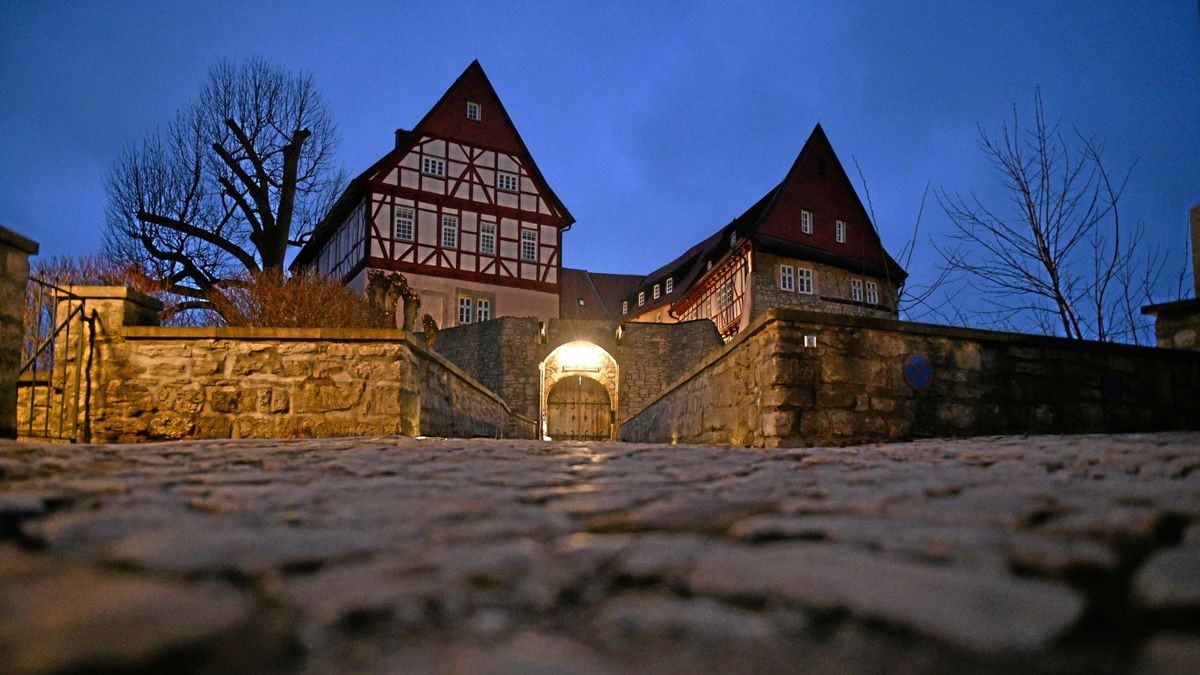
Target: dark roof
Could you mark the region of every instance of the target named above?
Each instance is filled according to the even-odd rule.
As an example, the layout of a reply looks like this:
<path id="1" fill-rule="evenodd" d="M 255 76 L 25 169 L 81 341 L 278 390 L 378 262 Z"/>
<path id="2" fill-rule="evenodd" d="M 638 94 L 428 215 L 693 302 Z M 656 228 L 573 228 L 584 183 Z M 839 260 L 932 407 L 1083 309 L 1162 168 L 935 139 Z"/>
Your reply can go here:
<path id="1" fill-rule="evenodd" d="M 564 267 L 561 271 L 560 284 L 560 318 L 617 320 L 620 315 L 620 305 L 622 298 L 638 285 L 643 277 L 636 275 L 608 274 Z"/>
<path id="2" fill-rule="evenodd" d="M 334 205 L 314 229 L 313 233 L 291 264 L 293 270 L 310 262 L 363 195 L 368 194 L 370 181 L 378 172 L 400 161 L 426 133 L 451 138 L 460 137 L 463 128 L 475 133 L 512 134 L 497 149 L 522 156 L 523 163 L 533 179 L 561 215 L 559 227 L 564 230 L 569 229 L 575 220 L 561 200 L 548 184 L 478 61 L 474 60 L 445 92 L 411 131 L 396 129 L 395 146 L 366 170 L 353 179 Z M 445 121 L 447 117 L 458 118 L 463 116 L 442 114 L 442 109 L 454 97 L 467 95 L 488 97 L 493 100 L 500 116 L 496 118 L 489 113 L 485 118 L 486 124 L 458 128 Z"/>

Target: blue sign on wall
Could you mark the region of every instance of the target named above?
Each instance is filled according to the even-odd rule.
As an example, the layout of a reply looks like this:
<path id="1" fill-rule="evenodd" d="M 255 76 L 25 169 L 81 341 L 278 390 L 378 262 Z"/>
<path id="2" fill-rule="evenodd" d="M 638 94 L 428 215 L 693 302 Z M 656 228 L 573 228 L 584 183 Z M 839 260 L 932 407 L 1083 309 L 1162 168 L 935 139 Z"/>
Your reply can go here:
<path id="1" fill-rule="evenodd" d="M 932 363 L 926 355 L 914 352 L 907 357 L 904 364 L 903 374 L 906 385 L 911 389 L 918 392 L 928 389 L 934 381 L 934 372 Z"/>

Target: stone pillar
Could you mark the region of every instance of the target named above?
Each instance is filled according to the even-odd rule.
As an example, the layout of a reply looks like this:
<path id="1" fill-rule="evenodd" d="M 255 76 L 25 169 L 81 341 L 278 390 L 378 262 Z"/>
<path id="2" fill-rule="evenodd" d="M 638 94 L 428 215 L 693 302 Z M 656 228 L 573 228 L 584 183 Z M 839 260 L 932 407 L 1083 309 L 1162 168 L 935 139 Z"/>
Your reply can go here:
<path id="1" fill-rule="evenodd" d="M 37 243 L 0 225 L 0 438 L 16 438 L 16 412 L 17 386 L 24 333 L 24 303 L 29 274 L 29 256 L 38 254 L 39 247 Z"/>
<path id="2" fill-rule="evenodd" d="M 1190 210 L 1190 232 L 1193 261 L 1194 293 L 1194 298 L 1200 298 L 1200 204 L 1196 204 Z"/>
<path id="3" fill-rule="evenodd" d="M 57 300 L 55 325 L 61 325 L 76 308 L 82 305 L 83 311 L 74 317 L 68 329 L 55 342 L 55 378 L 62 378 L 62 405 L 78 422 L 75 435 L 77 441 L 90 442 L 89 416 L 92 404 L 104 402 L 93 401 L 93 394 L 103 386 L 105 369 L 120 359 L 115 348 L 122 343 L 121 330 L 127 326 L 158 326 L 162 304 L 157 299 L 130 288 L 115 286 L 68 286 L 63 290 L 67 293 Z"/>

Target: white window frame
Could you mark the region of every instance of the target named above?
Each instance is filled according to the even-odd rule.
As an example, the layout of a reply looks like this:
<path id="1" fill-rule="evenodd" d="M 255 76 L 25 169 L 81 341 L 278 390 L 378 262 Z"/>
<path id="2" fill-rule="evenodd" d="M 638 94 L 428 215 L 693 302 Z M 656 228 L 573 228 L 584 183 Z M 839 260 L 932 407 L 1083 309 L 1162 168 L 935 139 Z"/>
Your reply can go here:
<path id="1" fill-rule="evenodd" d="M 458 325 L 464 325 L 472 323 L 472 315 L 474 303 L 472 299 L 468 297 L 462 297 L 460 296 L 458 300 Z"/>
<path id="2" fill-rule="evenodd" d="M 491 301 L 488 299 L 481 298 L 476 300 L 476 322 L 483 322 L 491 319 Z"/>
<path id="3" fill-rule="evenodd" d="M 485 223 L 480 225 L 480 253 L 486 255 L 495 255 L 496 249 L 496 224 Z"/>
<path id="4" fill-rule="evenodd" d="M 812 295 L 815 290 L 815 280 L 813 270 L 809 268 L 798 267 L 796 271 L 796 287 L 798 293 Z"/>
<path id="5" fill-rule="evenodd" d="M 645 291 L 639 291 L 638 296 L 638 306 L 640 307 L 644 306 L 645 302 Z"/>
<path id="6" fill-rule="evenodd" d="M 669 294 L 673 292 L 673 278 L 670 277 L 665 280 L 665 294 Z"/>
<path id="7" fill-rule="evenodd" d="M 653 299 L 659 299 L 661 295 L 661 289 L 660 284 L 655 284 L 653 287 Z"/>
<path id="8" fill-rule="evenodd" d="M 860 279 L 851 279 L 851 300 L 858 302 L 863 302 L 863 281 Z"/>
<path id="9" fill-rule="evenodd" d="M 813 213 L 806 209 L 802 209 L 801 214 L 801 232 L 805 234 L 813 234 Z"/>
<path id="10" fill-rule="evenodd" d="M 414 241 L 415 237 L 415 230 L 416 216 L 415 209 L 410 207 L 397 207 L 395 212 L 393 236 L 397 240 L 409 242 Z"/>
<path id="11" fill-rule="evenodd" d="M 781 290 L 789 292 L 795 292 L 796 288 L 795 283 L 795 268 L 791 265 L 781 264 L 779 272 L 779 284 Z"/>
<path id="12" fill-rule="evenodd" d="M 422 173 L 432 176 L 439 177 L 445 177 L 445 160 L 440 158 L 430 157 L 427 156 L 422 158 Z"/>
<path id="13" fill-rule="evenodd" d="M 480 104 L 476 102 L 468 101 L 466 114 L 467 118 L 472 121 L 481 121 L 481 108 Z"/>
<path id="14" fill-rule="evenodd" d="M 443 215 L 442 220 L 441 243 L 443 248 L 452 249 L 457 249 L 459 244 L 458 217 L 451 215 Z"/>
<path id="15" fill-rule="evenodd" d="M 837 220 L 835 226 L 835 236 L 837 243 L 846 243 L 846 221 L 842 220 Z"/>
<path id="16" fill-rule="evenodd" d="M 865 299 L 868 304 L 876 305 L 879 304 L 878 283 L 871 281 L 867 281 L 865 285 Z"/>
<path id="17" fill-rule="evenodd" d="M 497 172 L 497 189 L 501 191 L 518 193 L 520 184 L 519 175 L 506 172 Z"/>
<path id="18" fill-rule="evenodd" d="M 623 302 L 622 300 L 622 315 L 627 315 L 628 313 L 628 300 L 624 300 Z"/>
<path id="19" fill-rule="evenodd" d="M 536 262 L 537 258 L 537 235 L 536 231 L 528 229 L 522 229 L 520 233 L 520 256 L 521 260 L 531 262 Z"/>

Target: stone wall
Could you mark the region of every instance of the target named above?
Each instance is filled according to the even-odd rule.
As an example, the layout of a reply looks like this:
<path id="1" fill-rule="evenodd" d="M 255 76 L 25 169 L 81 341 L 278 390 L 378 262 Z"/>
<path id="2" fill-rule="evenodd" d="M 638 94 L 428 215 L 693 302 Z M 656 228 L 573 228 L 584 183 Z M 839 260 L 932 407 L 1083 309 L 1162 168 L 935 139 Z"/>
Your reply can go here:
<path id="1" fill-rule="evenodd" d="M 1157 346 L 1163 348 L 1200 350 L 1200 299 L 1193 298 L 1144 307 L 1142 313 L 1155 316 L 1155 333 Z"/>
<path id="2" fill-rule="evenodd" d="M 620 367 L 618 420 L 624 420 L 636 413 L 658 397 L 669 385 L 706 358 L 708 354 L 723 346 L 724 342 L 712 321 L 706 319 L 671 324 L 645 323 L 621 323 L 621 336 L 614 355 Z"/>
<path id="3" fill-rule="evenodd" d="M 766 447 L 853 443 L 914 438 L 1000 434 L 1112 432 L 1200 428 L 1200 354 L 908 323 L 896 321 L 775 309 L 753 324 L 730 344 L 679 380 L 664 395 L 621 426 L 621 439 L 630 441 L 723 443 Z M 905 380 L 906 364 L 912 355 L 921 355 L 929 365 L 927 388 L 918 391 Z M 806 335 L 815 339 L 815 347 L 804 347 Z"/>
<path id="4" fill-rule="evenodd" d="M 193 438 L 270 438 L 390 435 L 533 437 L 534 421 L 512 414 L 504 402 L 494 393 L 401 330 L 342 329 L 187 328 L 140 325 L 154 322 L 154 300 L 125 289 L 75 287 L 71 290 L 83 297 L 96 335 L 84 352 L 85 393 L 80 438 L 96 442 L 123 442 Z M 64 367 L 75 355 L 69 348 L 63 358 Z"/>
<path id="5" fill-rule="evenodd" d="M 516 413 L 532 419 L 538 416 L 539 392 L 538 364 L 544 356 L 539 340 L 539 321 L 534 318 L 502 317 L 489 321 L 443 329 L 438 332 L 435 351 L 460 368 L 503 399 Z"/>
<path id="6" fill-rule="evenodd" d="M 894 285 L 878 278 L 853 274 L 843 269 L 809 261 L 782 257 L 755 250 L 752 277 L 751 321 L 762 317 L 770 310 L 784 308 L 882 318 L 896 318 L 897 300 Z M 814 276 L 814 294 L 806 294 L 793 291 L 785 291 L 780 288 L 779 264 L 783 264 L 812 269 Z M 858 279 L 864 282 L 864 296 L 866 281 L 877 282 L 879 291 L 879 303 L 875 305 L 852 301 L 851 279 Z"/>
<path id="7" fill-rule="evenodd" d="M 617 339 L 617 326 L 607 320 L 553 319 L 543 322 L 531 318 L 505 317 L 485 322 L 439 330 L 435 350 L 503 398 L 516 413 L 536 419 L 539 413 L 539 366 L 554 350 L 564 344 L 580 340 L 596 344 L 615 358 L 618 366 L 618 420 L 627 418 L 655 399 L 664 388 L 710 353 L 724 344 L 714 324 L 707 319 L 674 324 L 640 323 L 620 323 L 621 337 Z"/>
<path id="8" fill-rule="evenodd" d="M 15 438 L 17 427 L 17 386 L 24 332 L 24 318 L 25 296 L 29 273 L 28 256 L 37 254 L 39 248 L 37 243 L 0 226 L 0 438 Z"/>

